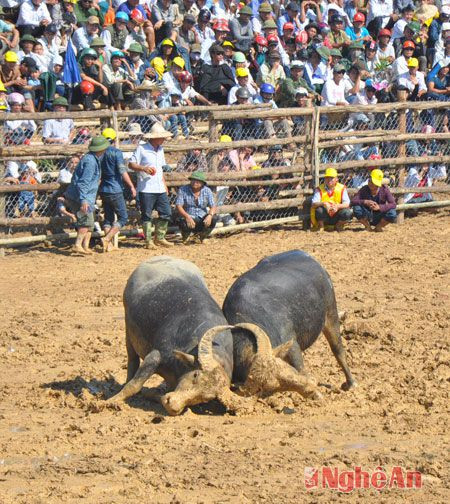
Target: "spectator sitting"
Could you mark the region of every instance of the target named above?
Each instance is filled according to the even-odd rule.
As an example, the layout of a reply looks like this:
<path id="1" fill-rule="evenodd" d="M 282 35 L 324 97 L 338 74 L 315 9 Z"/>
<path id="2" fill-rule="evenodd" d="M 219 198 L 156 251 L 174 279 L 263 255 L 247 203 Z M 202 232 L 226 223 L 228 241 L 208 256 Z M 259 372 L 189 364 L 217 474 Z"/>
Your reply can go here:
<path id="1" fill-rule="evenodd" d="M 86 24 L 77 29 L 74 33 L 72 37 L 72 41 L 74 46 L 78 53 L 85 49 L 89 48 L 94 38 L 98 37 L 99 33 L 100 23 L 99 17 L 95 16 L 89 16 L 87 19 Z"/>
<path id="2" fill-rule="evenodd" d="M 210 52 L 211 58 L 211 64 L 203 64 L 202 69 L 202 73 L 199 84 L 199 92 L 211 102 L 223 105 L 227 104 L 227 98 L 229 90 L 235 85 L 233 74 L 231 69 L 227 64 L 222 64 L 224 55 L 224 48 L 217 44 L 211 46 Z"/>
<path id="3" fill-rule="evenodd" d="M 236 79 L 238 83 L 237 85 L 233 86 L 230 90 L 228 94 L 228 104 L 231 105 L 236 104 L 237 100 L 236 95 L 237 90 L 242 87 L 247 89 L 249 93 L 251 100 L 257 96 L 257 90 L 254 85 L 249 82 L 249 70 L 246 68 L 236 68 Z"/>
<path id="4" fill-rule="evenodd" d="M 304 87 L 299 87 L 295 93 L 295 107 L 300 108 L 306 108 L 308 100 L 308 92 Z M 292 132 L 293 136 L 305 134 L 305 116 L 293 116 L 292 119 L 294 126 Z"/>
<path id="5" fill-rule="evenodd" d="M 100 36 L 105 42 L 107 51 L 111 52 L 118 51 L 122 51 L 125 49 L 125 45 L 126 39 L 128 35 L 127 24 L 129 20 L 129 16 L 124 12 L 118 12 L 115 17 L 115 21 L 114 25 L 108 26 L 102 31 Z"/>
<path id="6" fill-rule="evenodd" d="M 18 55 L 12 51 L 7 51 L 4 56 L 4 63 L 1 64 L 0 69 L 0 80 L 6 88 L 12 91 L 16 89 L 20 89 L 22 85 L 26 85 L 26 80 L 21 75 L 18 63 L 19 61 Z"/>
<path id="7" fill-rule="evenodd" d="M 114 102 L 114 108 L 117 110 L 122 110 L 125 104 L 129 103 L 133 97 L 133 93 L 135 76 L 125 57 L 124 53 L 120 51 L 115 51 L 111 53 L 110 64 L 103 65 L 103 82 L 108 87 L 110 99 Z"/>
<path id="8" fill-rule="evenodd" d="M 30 34 L 36 37 L 40 36 L 43 32 L 46 26 L 50 24 L 52 20 L 49 13 L 46 3 L 41 0 L 24 0 L 21 5 L 16 25 L 21 35 Z"/>
<path id="9" fill-rule="evenodd" d="M 187 153 L 177 164 L 176 171 L 181 172 L 186 172 L 199 171 L 204 172 L 208 171 L 208 165 L 207 160 L 205 156 L 200 149 L 193 149 L 192 151 Z"/>
<path id="10" fill-rule="evenodd" d="M 267 83 L 272 85 L 276 90 L 279 84 L 282 80 L 286 79 L 286 75 L 283 68 L 281 64 L 281 56 L 278 51 L 274 51 L 268 54 L 268 62 L 263 63 L 260 67 L 259 71 L 257 75 L 256 81 L 259 86 L 263 83 Z"/>
<path id="11" fill-rule="evenodd" d="M 210 235 L 216 224 L 217 220 L 215 216 L 216 210 L 216 206 L 213 194 L 207 185 L 205 172 L 195 171 L 189 176 L 190 184 L 180 188 L 177 195 L 176 206 L 178 212 L 180 216 L 179 223 L 181 230 L 183 243 L 186 244 L 191 233 L 198 234 L 200 238 L 201 242 Z"/>
<path id="12" fill-rule="evenodd" d="M 89 17 L 97 17 L 99 20 L 99 24 L 104 22 L 104 17 L 102 12 L 100 8 L 95 5 L 93 0 L 79 0 L 75 5 L 73 11 L 76 18 L 76 22 L 78 26 L 83 26 L 89 23 Z"/>
<path id="13" fill-rule="evenodd" d="M 336 65 L 333 69 L 333 76 L 331 79 L 327 80 L 322 90 L 323 105 L 326 106 L 345 105 L 349 105 L 345 97 L 345 93 L 346 85 L 344 80 L 344 76 L 346 72 L 344 65 Z"/>
<path id="14" fill-rule="evenodd" d="M 334 227 L 336 231 L 342 231 L 346 222 L 352 220 L 352 212 L 350 209 L 350 200 L 345 185 L 338 182 L 338 174 L 335 168 L 327 168 L 325 174 L 323 183 L 318 186 L 315 190 L 312 198 L 310 215 L 313 228 L 320 232 L 324 230 L 325 225 Z"/>
<path id="15" fill-rule="evenodd" d="M 29 161 L 20 166 L 22 169 L 19 180 L 19 184 L 28 185 L 36 185 L 41 182 L 41 177 L 37 168 L 37 164 L 33 161 Z M 27 190 L 19 192 L 18 205 L 19 212 L 21 217 L 29 217 L 33 216 L 35 208 L 35 196 L 33 191 L 25 191 Z"/>
<path id="16" fill-rule="evenodd" d="M 45 144 L 66 144 L 71 143 L 75 135 L 74 122 L 71 118 L 60 119 L 54 118 L 56 119 L 48 119 L 44 121 L 42 136 Z M 58 97 L 53 102 L 53 110 L 57 113 L 67 111 L 69 105 L 66 98 L 62 97 Z"/>
<path id="17" fill-rule="evenodd" d="M 20 93 L 13 93 L 8 96 L 8 101 L 10 105 L 10 112 L 16 114 L 23 114 L 23 119 L 10 120 L 6 120 L 4 124 L 5 134 L 5 140 L 7 144 L 23 145 L 21 144 L 29 145 L 31 138 L 36 130 L 36 123 L 32 120 L 26 119 L 27 115 L 24 110 L 25 99 Z"/>
<path id="18" fill-rule="evenodd" d="M 384 173 L 379 169 L 375 169 L 371 171 L 370 179 L 367 185 L 363 186 L 353 198 L 351 203 L 354 215 L 367 231 L 372 231 L 381 232 L 387 224 L 395 222 L 396 218 L 396 204 L 395 200 L 387 186 L 383 185 Z"/>
<path id="19" fill-rule="evenodd" d="M 416 101 L 423 95 L 427 92 L 427 87 L 425 83 L 424 73 L 418 71 L 419 62 L 418 62 L 417 58 L 410 58 L 407 63 L 408 67 L 408 72 L 400 75 L 397 81 L 399 87 L 407 89 L 408 93 L 408 101 Z"/>
<path id="20" fill-rule="evenodd" d="M 178 79 L 182 94 L 182 101 L 183 105 L 193 106 L 197 101 L 205 105 L 212 105 L 212 103 L 194 89 L 192 85 L 193 79 L 192 75 L 187 71 L 183 71 L 178 75 Z"/>
<path id="21" fill-rule="evenodd" d="M 423 165 L 419 170 L 414 166 L 410 168 L 407 176 L 405 180 L 405 187 L 431 187 L 433 184 L 433 180 L 430 175 L 429 171 L 429 165 Z M 429 202 L 433 200 L 432 193 L 421 193 L 412 193 L 406 194 L 404 198 L 404 202 L 409 204 L 418 203 Z"/>
<path id="22" fill-rule="evenodd" d="M 80 156 L 75 155 L 70 158 L 70 160 L 64 163 L 64 166 L 60 170 L 57 180 L 57 182 L 63 185 L 68 186 L 71 182 L 74 171 L 80 160 Z"/>
<path id="23" fill-rule="evenodd" d="M 9 50 L 16 48 L 19 41 L 19 33 L 14 24 L 7 22 L 3 20 L 4 14 L 3 8 L 4 7 L 0 6 L 0 55 Z"/>
<path id="24" fill-rule="evenodd" d="M 169 115 L 169 119 L 170 125 L 169 130 L 172 134 L 175 140 L 178 136 L 178 125 L 180 125 L 183 134 L 185 139 L 189 138 L 190 134 L 185 113 L 179 112 L 181 113 Z M 170 105 L 172 107 L 181 107 L 181 96 L 178 92 L 174 91 L 170 95 L 171 102 Z"/>

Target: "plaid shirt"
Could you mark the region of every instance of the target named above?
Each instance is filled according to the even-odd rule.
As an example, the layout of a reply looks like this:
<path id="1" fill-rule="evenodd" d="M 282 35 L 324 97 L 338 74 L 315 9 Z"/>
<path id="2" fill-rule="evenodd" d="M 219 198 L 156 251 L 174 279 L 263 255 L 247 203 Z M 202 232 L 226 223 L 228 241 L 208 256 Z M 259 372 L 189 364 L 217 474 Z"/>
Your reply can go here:
<path id="1" fill-rule="evenodd" d="M 195 198 L 190 185 L 180 187 L 177 195 L 176 204 L 182 206 L 185 211 L 194 219 L 198 218 L 203 219 L 208 212 L 208 208 L 215 206 L 214 196 L 211 190 L 206 186 L 202 187 L 198 199 Z"/>

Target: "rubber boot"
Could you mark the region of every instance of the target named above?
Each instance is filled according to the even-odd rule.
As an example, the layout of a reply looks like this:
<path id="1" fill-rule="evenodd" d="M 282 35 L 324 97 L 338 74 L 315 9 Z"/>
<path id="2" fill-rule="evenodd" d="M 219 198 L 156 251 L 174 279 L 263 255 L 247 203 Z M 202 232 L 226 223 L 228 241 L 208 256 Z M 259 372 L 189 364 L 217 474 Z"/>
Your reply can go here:
<path id="1" fill-rule="evenodd" d="M 167 220 L 157 219 L 155 227 L 155 237 L 154 242 L 156 246 L 160 246 L 168 248 L 173 247 L 174 244 L 166 240 L 165 238 L 167 231 L 169 222 Z"/>
<path id="2" fill-rule="evenodd" d="M 151 250 L 155 250 L 156 248 L 155 244 L 152 241 L 152 223 L 150 222 L 144 222 L 143 225 L 143 229 L 145 237 L 146 244 L 145 245 L 146 248 Z"/>

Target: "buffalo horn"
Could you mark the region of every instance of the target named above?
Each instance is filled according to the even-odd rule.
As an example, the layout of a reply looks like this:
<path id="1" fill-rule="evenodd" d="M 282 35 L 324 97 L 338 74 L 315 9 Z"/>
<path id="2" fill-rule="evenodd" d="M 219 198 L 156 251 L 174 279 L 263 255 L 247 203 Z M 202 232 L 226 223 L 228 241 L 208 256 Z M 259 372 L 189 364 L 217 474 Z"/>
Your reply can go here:
<path id="1" fill-rule="evenodd" d="M 201 369 L 206 371 L 210 371 L 219 365 L 215 359 L 213 355 L 212 347 L 213 339 L 216 335 L 225 330 L 230 329 L 234 326 L 224 325 L 222 326 L 217 326 L 213 327 L 206 331 L 199 341 L 198 348 L 198 360 L 200 364 Z"/>
<path id="2" fill-rule="evenodd" d="M 252 323 L 239 323 L 234 326 L 239 327 L 247 330 L 253 333 L 256 339 L 257 346 L 257 350 L 259 355 L 268 356 L 272 356 L 272 345 L 270 340 L 268 336 L 264 330 L 257 325 Z"/>

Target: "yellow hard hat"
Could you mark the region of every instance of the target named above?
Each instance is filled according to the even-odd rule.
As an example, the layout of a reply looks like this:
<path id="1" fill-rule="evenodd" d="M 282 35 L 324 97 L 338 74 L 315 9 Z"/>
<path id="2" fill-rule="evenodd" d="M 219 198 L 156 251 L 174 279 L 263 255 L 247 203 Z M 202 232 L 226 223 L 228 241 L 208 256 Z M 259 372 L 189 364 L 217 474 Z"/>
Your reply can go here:
<path id="1" fill-rule="evenodd" d="M 17 53 L 16 53 L 12 51 L 7 51 L 4 56 L 6 62 L 18 63 L 19 60 L 18 57 Z"/>
<path id="2" fill-rule="evenodd" d="M 239 77 L 248 77 L 249 75 L 249 70 L 246 68 L 237 68 L 236 71 L 236 76 Z"/>
<path id="3" fill-rule="evenodd" d="M 234 48 L 234 47 L 233 43 L 227 40 L 222 43 L 222 47 L 229 47 Z"/>
<path id="4" fill-rule="evenodd" d="M 372 183 L 376 186 L 381 188 L 384 176 L 382 170 L 378 169 L 373 169 L 370 174 Z"/>
<path id="5" fill-rule="evenodd" d="M 413 57 L 408 59 L 407 64 L 408 67 L 416 67 L 416 69 L 419 65 L 418 59 Z"/>
<path id="6" fill-rule="evenodd" d="M 185 65 L 185 62 L 183 58 L 179 56 L 177 56 L 172 60 L 172 64 L 174 64 L 178 66 L 183 69 L 184 69 Z"/>
<path id="7" fill-rule="evenodd" d="M 174 43 L 171 39 L 167 38 L 165 39 L 161 42 L 161 46 L 169 46 L 174 47 Z"/>
<path id="8" fill-rule="evenodd" d="M 334 168 L 327 168 L 324 176 L 327 177 L 334 178 L 338 176 L 338 173 L 336 169 Z"/>
<path id="9" fill-rule="evenodd" d="M 161 57 L 155 57 L 150 63 L 157 73 L 159 78 L 161 79 L 163 75 L 166 68 L 164 61 Z"/>
<path id="10" fill-rule="evenodd" d="M 7 92 L 7 91 L 3 83 L 3 82 L 0 81 L 0 92 Z"/>
<path id="11" fill-rule="evenodd" d="M 232 142 L 232 138 L 228 135 L 224 135 L 226 134 L 222 135 L 221 134 L 219 141 L 222 142 Z"/>
<path id="12" fill-rule="evenodd" d="M 112 128 L 108 128 L 110 127 L 106 128 L 102 131 L 102 136 L 106 138 L 114 141 L 116 139 L 117 135 L 116 131 Z"/>

